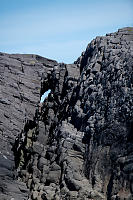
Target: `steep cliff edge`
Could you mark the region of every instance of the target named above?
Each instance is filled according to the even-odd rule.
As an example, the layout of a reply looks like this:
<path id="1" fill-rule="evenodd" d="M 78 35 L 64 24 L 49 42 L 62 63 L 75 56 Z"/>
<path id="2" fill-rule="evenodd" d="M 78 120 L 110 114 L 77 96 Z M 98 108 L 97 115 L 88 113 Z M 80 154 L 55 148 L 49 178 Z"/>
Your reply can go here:
<path id="1" fill-rule="evenodd" d="M 1 112 L 0 127 L 1 132 L 0 177 L 0 192 L 1 199 L 24 199 L 28 199 L 68 200 L 76 199 L 83 200 L 92 199 L 96 200 L 100 199 L 115 200 L 131 200 L 133 196 L 133 109 L 133 28 L 123 28 L 114 33 L 101 37 L 97 37 L 88 45 L 86 50 L 77 60 L 74 64 L 66 65 L 34 55 L 14 55 L 0 54 L 1 85 L 0 112 Z M 46 91 L 51 88 L 51 92 L 43 104 L 39 104 L 40 95 Z"/>

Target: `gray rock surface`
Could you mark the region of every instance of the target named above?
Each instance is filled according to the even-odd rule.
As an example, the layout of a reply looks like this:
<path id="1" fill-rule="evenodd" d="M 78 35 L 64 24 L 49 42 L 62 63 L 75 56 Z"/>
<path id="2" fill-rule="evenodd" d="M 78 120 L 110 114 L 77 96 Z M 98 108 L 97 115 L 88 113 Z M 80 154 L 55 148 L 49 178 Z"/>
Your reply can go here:
<path id="1" fill-rule="evenodd" d="M 22 131 L 26 122 L 34 119 L 36 108 L 40 100 L 40 95 L 42 75 L 46 71 L 47 74 L 53 66 L 57 64 L 57 62 L 43 58 L 39 56 L 33 55 L 27 55 L 13 54 L 11 55 L 3 53 L 0 53 L 0 139 L 1 143 L 0 144 L 0 191 L 2 192 L 2 196 L 0 196 L 0 200 L 5 199 L 7 200 L 12 198 L 17 199 L 27 199 L 26 191 L 28 191 L 25 185 L 21 182 L 17 180 L 14 180 L 16 175 L 15 168 L 14 157 L 12 149 L 15 139 Z"/>
<path id="2" fill-rule="evenodd" d="M 67 65 L 63 63 L 60 64 L 55 61 L 50 60 L 34 55 L 10 55 L 1 53 L 0 58 L 0 77 L 1 87 L 0 110 L 1 115 L 0 122 L 1 137 L 0 172 L 0 195 L 1 199 L 10 199 L 59 200 L 90 200 L 133 200 L 133 92 L 133 28 L 127 27 L 101 37 L 97 37 L 88 45 L 86 49 L 74 64 Z M 49 89 L 52 91 L 43 103 L 39 103 L 40 95 Z"/>

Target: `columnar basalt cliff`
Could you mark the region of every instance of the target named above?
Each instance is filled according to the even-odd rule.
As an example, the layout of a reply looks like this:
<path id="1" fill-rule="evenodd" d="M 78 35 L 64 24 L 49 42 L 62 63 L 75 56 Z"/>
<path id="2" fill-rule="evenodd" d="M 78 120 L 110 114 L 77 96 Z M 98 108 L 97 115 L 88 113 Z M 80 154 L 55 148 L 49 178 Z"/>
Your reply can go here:
<path id="1" fill-rule="evenodd" d="M 102 37 L 97 37 L 88 45 L 86 49 L 74 64 L 60 64 L 55 61 L 44 58 L 36 55 L 0 54 L 0 81 L 1 85 L 0 102 L 0 134 L 1 138 L 0 155 L 0 199 L 12 199 L 16 200 L 20 199 L 47 200 L 93 200 L 133 200 L 133 72 L 133 28 L 129 27 L 120 29 L 116 33 L 112 33 Z M 43 103 L 39 103 L 41 95 L 50 88 L 51 92 Z"/>

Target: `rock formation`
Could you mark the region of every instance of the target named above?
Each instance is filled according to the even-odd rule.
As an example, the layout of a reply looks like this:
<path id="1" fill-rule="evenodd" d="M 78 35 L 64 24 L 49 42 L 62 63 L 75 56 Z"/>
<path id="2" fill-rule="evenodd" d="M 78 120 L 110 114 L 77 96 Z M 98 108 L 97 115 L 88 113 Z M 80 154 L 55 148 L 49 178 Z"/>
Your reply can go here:
<path id="1" fill-rule="evenodd" d="M 0 135 L 1 139 L 0 154 L 0 199 L 3 200 L 31 200 L 89 200 L 133 200 L 133 72 L 133 28 L 127 27 L 102 37 L 96 37 L 87 47 L 85 52 L 72 64 L 64 64 L 35 55 L 8 54 L 0 53 L 0 85 L 1 89 L 0 96 Z M 40 104 L 40 96 L 50 88 L 51 92 L 44 102 Z"/>

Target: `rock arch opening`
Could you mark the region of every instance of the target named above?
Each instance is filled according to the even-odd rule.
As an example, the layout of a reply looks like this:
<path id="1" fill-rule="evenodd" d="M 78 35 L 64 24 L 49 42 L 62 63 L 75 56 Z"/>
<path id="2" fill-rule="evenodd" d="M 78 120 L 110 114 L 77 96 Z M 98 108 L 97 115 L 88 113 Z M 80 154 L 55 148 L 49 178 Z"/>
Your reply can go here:
<path id="1" fill-rule="evenodd" d="M 51 89 L 49 89 L 43 93 L 40 98 L 40 103 L 43 103 L 44 101 L 48 96 L 51 92 Z"/>

